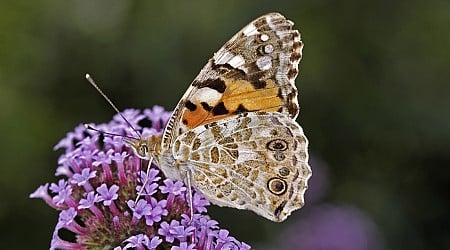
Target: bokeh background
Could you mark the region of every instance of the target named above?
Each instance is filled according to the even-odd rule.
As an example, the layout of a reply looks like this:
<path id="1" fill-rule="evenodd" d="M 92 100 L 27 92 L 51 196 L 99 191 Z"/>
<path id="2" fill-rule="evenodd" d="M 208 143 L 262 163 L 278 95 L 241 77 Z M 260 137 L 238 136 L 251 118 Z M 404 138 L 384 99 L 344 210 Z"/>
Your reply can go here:
<path id="1" fill-rule="evenodd" d="M 6 1 L 0 3 L 0 240 L 3 249 L 48 249 L 58 213 L 39 200 L 29 199 L 28 195 L 44 182 L 53 182 L 59 153 L 52 150 L 57 141 L 81 122 L 103 123 L 110 120 L 114 112 L 100 96 L 83 78 L 88 71 L 120 109 L 150 107 L 156 104 L 172 109 L 202 67 L 217 49 L 246 24 L 263 13 L 279 11 L 293 21 L 302 34 L 305 48 L 297 85 L 300 92 L 299 100 L 302 108 L 298 121 L 303 127 L 310 141 L 311 162 L 314 174 L 307 197 L 305 208 L 296 212 L 283 224 L 272 223 L 249 212 L 210 206 L 211 215 L 239 239 L 262 249 L 450 249 L 450 188 L 450 2 L 445 0 L 375 1 L 342 0 L 296 1 L 74 1 Z"/>

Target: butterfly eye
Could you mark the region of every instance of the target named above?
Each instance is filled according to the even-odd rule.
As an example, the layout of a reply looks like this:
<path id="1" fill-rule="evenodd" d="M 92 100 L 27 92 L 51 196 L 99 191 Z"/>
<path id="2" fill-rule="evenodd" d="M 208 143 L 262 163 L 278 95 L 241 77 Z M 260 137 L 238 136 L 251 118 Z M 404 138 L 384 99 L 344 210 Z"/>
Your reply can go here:
<path id="1" fill-rule="evenodd" d="M 148 148 L 146 144 L 141 144 L 139 147 L 139 154 L 142 156 L 146 156 L 148 152 Z"/>

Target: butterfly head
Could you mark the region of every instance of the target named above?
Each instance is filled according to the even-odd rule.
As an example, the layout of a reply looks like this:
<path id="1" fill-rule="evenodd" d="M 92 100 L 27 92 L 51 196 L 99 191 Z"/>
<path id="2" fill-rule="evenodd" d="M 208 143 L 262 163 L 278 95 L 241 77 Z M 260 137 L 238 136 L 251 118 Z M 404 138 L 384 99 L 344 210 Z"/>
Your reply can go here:
<path id="1" fill-rule="evenodd" d="M 127 138 L 129 137 L 124 138 L 125 143 L 131 147 L 136 155 L 140 158 L 142 159 L 149 160 L 157 154 L 160 148 L 159 144 L 161 140 L 161 136 L 149 136 L 151 137 L 143 138 Z"/>

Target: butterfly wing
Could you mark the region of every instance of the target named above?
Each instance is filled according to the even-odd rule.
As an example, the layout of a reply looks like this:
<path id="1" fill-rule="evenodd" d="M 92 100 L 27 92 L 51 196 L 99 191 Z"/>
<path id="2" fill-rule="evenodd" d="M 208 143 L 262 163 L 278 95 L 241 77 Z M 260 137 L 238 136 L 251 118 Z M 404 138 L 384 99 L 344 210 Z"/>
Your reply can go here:
<path id="1" fill-rule="evenodd" d="M 213 204 L 251 210 L 268 219 L 279 222 L 285 220 L 291 212 L 302 207 L 304 203 L 303 195 L 307 187 L 307 182 L 312 173 L 308 164 L 307 141 L 302 129 L 298 124 L 285 114 L 274 112 L 249 112 L 237 115 L 232 119 L 222 120 L 208 124 L 199 126 L 183 134 L 176 139 L 172 151 L 175 160 L 181 163 L 180 169 L 186 169 L 192 173 L 193 186 L 205 195 Z"/>
<path id="2" fill-rule="evenodd" d="M 276 13 L 271 13 L 260 17 L 250 23 L 230 39 L 209 61 L 201 71 L 178 104 L 167 126 L 163 137 L 162 148 L 169 148 L 177 136 L 198 126 L 220 120 L 233 115 L 245 112 L 261 111 L 279 112 L 295 120 L 299 110 L 297 98 L 297 91 L 294 81 L 297 75 L 303 45 L 298 31 L 293 29 L 293 23 L 280 14 Z"/>

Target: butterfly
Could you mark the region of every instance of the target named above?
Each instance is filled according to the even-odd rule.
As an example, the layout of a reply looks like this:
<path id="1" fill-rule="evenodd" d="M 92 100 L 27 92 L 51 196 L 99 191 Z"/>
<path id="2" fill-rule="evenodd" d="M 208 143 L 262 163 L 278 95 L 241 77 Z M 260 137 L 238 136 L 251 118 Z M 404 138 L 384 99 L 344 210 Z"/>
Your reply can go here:
<path id="1" fill-rule="evenodd" d="M 303 45 L 299 32 L 293 28 L 293 23 L 278 13 L 269 13 L 254 20 L 246 26 L 221 47 L 201 70 L 177 105 L 162 135 L 136 139 L 124 138 L 140 158 L 152 161 L 158 166 L 167 178 L 183 181 L 188 187 L 192 187 L 203 194 L 210 202 L 216 205 L 250 210 L 270 220 L 277 222 L 284 221 L 293 211 L 302 207 L 308 180 L 311 176 L 311 169 L 308 163 L 308 141 L 301 127 L 295 120 L 299 112 L 295 79 L 298 73 L 298 65 L 301 58 Z"/>

